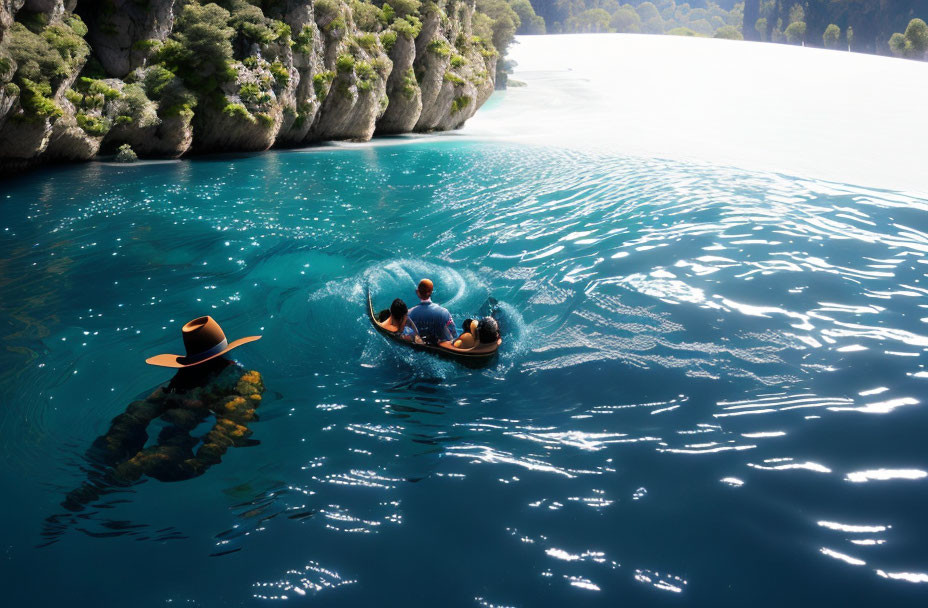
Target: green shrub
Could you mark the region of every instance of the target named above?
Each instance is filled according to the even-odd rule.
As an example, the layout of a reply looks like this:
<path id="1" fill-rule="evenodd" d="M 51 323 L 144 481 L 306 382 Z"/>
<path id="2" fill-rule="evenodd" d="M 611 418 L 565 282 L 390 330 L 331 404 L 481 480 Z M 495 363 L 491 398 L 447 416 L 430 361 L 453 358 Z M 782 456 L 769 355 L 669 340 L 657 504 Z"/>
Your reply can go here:
<path id="1" fill-rule="evenodd" d="M 419 89 L 418 83 L 413 68 L 409 68 L 403 73 L 402 86 L 402 93 L 406 98 L 410 100 L 414 98 Z"/>
<path id="2" fill-rule="evenodd" d="M 369 53 L 374 52 L 378 46 L 379 37 L 373 33 L 366 33 L 356 37 L 355 39 L 359 46 Z"/>
<path id="3" fill-rule="evenodd" d="M 356 63 L 355 70 L 357 77 L 357 90 L 366 92 L 371 90 L 377 79 L 377 73 L 371 63 L 362 61 Z"/>
<path id="4" fill-rule="evenodd" d="M 20 87 L 16 84 L 12 82 L 8 82 L 4 87 L 4 92 L 7 96 L 12 97 L 17 96 L 20 92 Z"/>
<path id="5" fill-rule="evenodd" d="M 147 97 L 158 101 L 162 96 L 166 88 L 174 81 L 175 77 L 174 73 L 160 65 L 156 65 L 147 71 L 144 78 L 144 85 Z"/>
<path id="6" fill-rule="evenodd" d="M 444 39 L 438 38 L 434 38 L 428 43 L 427 48 L 428 51 L 440 57 L 447 57 L 451 55 L 451 49 L 449 44 Z"/>
<path id="7" fill-rule="evenodd" d="M 142 39 L 144 40 L 139 40 L 132 44 L 132 49 L 138 51 L 150 51 L 159 49 L 163 44 L 160 40 L 154 39 Z"/>
<path id="8" fill-rule="evenodd" d="M 469 106 L 472 100 L 469 96 L 464 95 L 457 97 L 452 101 L 451 108 L 451 113 L 454 114 L 460 111 Z"/>
<path id="9" fill-rule="evenodd" d="M 296 114 L 296 117 L 293 123 L 293 127 L 299 128 L 303 125 L 309 116 L 311 112 L 312 108 L 312 104 L 305 102 L 300 104 L 299 108 Z"/>
<path id="10" fill-rule="evenodd" d="M 65 94 L 66 99 L 75 106 L 79 107 L 83 104 L 84 97 L 82 94 L 72 89 L 68 89 Z"/>
<path id="11" fill-rule="evenodd" d="M 87 86 L 87 89 L 90 94 L 98 94 L 103 95 L 106 100 L 109 101 L 117 99 L 121 96 L 120 91 L 112 87 L 111 87 L 101 80 L 95 80 L 83 77 L 80 80 L 82 84 Z"/>
<path id="12" fill-rule="evenodd" d="M 330 84 L 336 75 L 334 71 L 326 71 L 313 75 L 313 85 L 316 96 L 320 101 L 324 100 L 328 91 Z"/>
<path id="13" fill-rule="evenodd" d="M 380 34 L 380 40 L 382 45 L 387 53 L 391 52 L 395 44 L 397 39 L 397 35 L 396 31 L 392 30 L 386 30 Z"/>
<path id="14" fill-rule="evenodd" d="M 84 130 L 87 134 L 96 137 L 105 135 L 109 130 L 109 125 L 102 119 L 98 117 L 81 113 L 76 114 L 76 120 L 80 128 Z"/>
<path id="15" fill-rule="evenodd" d="M 337 71 L 341 73 L 345 73 L 353 71 L 355 64 L 354 58 L 350 55 L 346 54 L 343 54 L 338 56 L 336 63 Z"/>
<path id="16" fill-rule="evenodd" d="M 325 27 L 325 31 L 328 33 L 334 33 L 333 35 L 339 34 L 335 37 L 340 37 L 345 33 L 347 29 L 347 25 L 346 21 L 343 17 L 339 16 L 328 23 Z"/>
<path id="17" fill-rule="evenodd" d="M 339 10 L 339 3 L 335 0 L 315 0 L 314 7 L 317 15 L 322 16 L 334 16 Z"/>
<path id="18" fill-rule="evenodd" d="M 453 54 L 451 58 L 451 67 L 458 68 L 462 67 L 468 63 L 466 58 L 464 56 L 457 54 Z"/>
<path id="19" fill-rule="evenodd" d="M 251 83 L 245 83 L 240 86 L 238 94 L 242 101 L 251 105 L 258 105 L 266 103 L 270 101 L 271 97 L 267 92 L 262 90 L 257 84 Z"/>
<path id="20" fill-rule="evenodd" d="M 125 163 L 131 163 L 137 161 L 138 159 L 137 155 L 129 144 L 123 144 L 118 149 L 115 159 L 116 162 Z"/>
<path id="21" fill-rule="evenodd" d="M 404 37 L 409 40 L 413 40 L 421 33 L 422 23 L 420 19 L 414 15 L 410 15 L 406 17 L 398 19 L 392 24 L 391 28 Z"/>
<path id="22" fill-rule="evenodd" d="M 404 17 L 415 14 L 419 11 L 421 4 L 420 0 L 387 0 L 387 4 L 392 8 L 399 17 Z"/>
<path id="23" fill-rule="evenodd" d="M 292 37 L 292 29 L 288 24 L 282 21 L 274 20 L 274 27 L 278 42 L 285 43 L 292 45 L 291 35 Z"/>
<path id="24" fill-rule="evenodd" d="M 66 76 L 68 72 L 68 67 L 61 55 L 45 38 L 34 33 L 20 23 L 14 23 L 6 34 L 5 42 L 8 46 L 8 51 L 17 65 L 16 76 L 18 80 L 26 79 L 36 82 L 49 82 Z"/>
<path id="25" fill-rule="evenodd" d="M 215 90 L 221 82 L 233 79 L 236 75 L 229 65 L 233 55 L 231 40 L 236 31 L 228 25 L 231 19 L 230 12 L 213 3 L 203 5 L 187 3 L 175 21 L 172 37 L 159 49 L 158 58 L 165 67 L 182 78 L 187 85 L 204 95 L 208 94 Z"/>
<path id="26" fill-rule="evenodd" d="M 257 120 L 252 116 L 244 105 L 236 103 L 230 103 L 223 108 L 222 113 L 228 117 L 240 119 L 254 124 Z"/>
<path id="27" fill-rule="evenodd" d="M 465 84 L 465 80 L 459 76 L 451 72 L 446 72 L 444 75 L 444 81 L 450 82 L 456 86 L 460 86 Z"/>
<path id="28" fill-rule="evenodd" d="M 308 54 L 312 52 L 312 45 L 314 34 L 313 29 L 311 25 L 304 25 L 300 33 L 295 36 L 293 50 L 300 53 Z"/>
<path id="29" fill-rule="evenodd" d="M 354 93 L 349 83 L 341 79 L 336 85 L 336 92 L 344 98 L 348 99 L 354 97 Z"/>
<path id="30" fill-rule="evenodd" d="M 261 123 L 261 125 L 268 129 L 274 125 L 274 119 L 269 114 L 265 113 L 259 113 L 256 116 L 257 121 Z"/>
<path id="31" fill-rule="evenodd" d="M 64 25 L 57 24 L 48 27 L 42 32 L 42 36 L 52 47 L 56 49 L 64 61 L 72 68 L 83 62 L 83 61 L 89 53 L 89 48 L 82 36 L 77 34 L 73 29 Z M 84 30 L 86 33 L 86 27 L 78 20 Z"/>
<path id="32" fill-rule="evenodd" d="M 387 76 L 392 68 L 392 62 L 382 56 L 378 56 L 371 60 L 371 65 L 376 72 L 385 77 Z"/>
<path id="33" fill-rule="evenodd" d="M 230 6 L 231 10 L 229 24 L 247 40 L 264 44 L 277 40 L 279 33 L 277 24 L 282 23 L 266 18 L 260 7 L 244 2 L 231 2 Z M 285 32 L 289 37 L 289 26 Z"/>
<path id="34" fill-rule="evenodd" d="M 387 24 L 387 20 L 382 10 L 377 6 L 368 2 L 363 2 L 359 0 L 353 0 L 351 3 L 353 18 L 355 23 L 360 30 L 370 32 L 375 32 L 380 30 L 383 26 Z"/>
<path id="35" fill-rule="evenodd" d="M 78 36 L 82 38 L 87 35 L 88 29 L 78 14 L 70 14 L 65 20 L 65 21 L 73 32 Z"/>
<path id="36" fill-rule="evenodd" d="M 246 67 L 252 69 L 257 68 L 259 63 L 258 57 L 253 55 L 245 57 L 242 61 L 242 64 Z"/>
<path id="37" fill-rule="evenodd" d="M 289 84 L 290 78 L 290 72 L 280 61 L 276 61 L 270 64 L 269 69 L 278 85 L 285 87 Z"/>
<path id="38" fill-rule="evenodd" d="M 156 125 L 158 120 L 151 103 L 146 94 L 142 84 L 135 83 L 125 85 L 120 101 L 116 105 L 116 110 L 119 115 L 117 119 L 128 118 L 129 122 L 134 122 L 143 128 Z"/>
<path id="39" fill-rule="evenodd" d="M 22 78 L 19 84 L 21 94 L 20 101 L 26 120 L 31 121 L 43 120 L 47 118 L 54 119 L 62 116 L 62 109 L 50 98 L 52 91 L 49 83 L 38 83 L 26 78 Z"/>

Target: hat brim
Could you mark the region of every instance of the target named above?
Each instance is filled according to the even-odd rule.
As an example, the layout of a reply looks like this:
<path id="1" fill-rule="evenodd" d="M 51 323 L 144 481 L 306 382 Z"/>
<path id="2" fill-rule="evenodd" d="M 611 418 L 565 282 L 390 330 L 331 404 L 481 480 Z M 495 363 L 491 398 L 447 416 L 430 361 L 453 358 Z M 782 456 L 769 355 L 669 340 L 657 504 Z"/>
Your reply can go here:
<path id="1" fill-rule="evenodd" d="M 171 354 L 163 354 L 154 356 L 146 359 L 146 363 L 151 365 L 172 368 L 183 368 L 196 366 L 223 355 L 237 347 L 247 343 L 259 340 L 262 336 L 250 336 L 238 339 L 232 342 L 223 350 L 207 358 L 193 362 L 187 362 L 187 357 Z"/>

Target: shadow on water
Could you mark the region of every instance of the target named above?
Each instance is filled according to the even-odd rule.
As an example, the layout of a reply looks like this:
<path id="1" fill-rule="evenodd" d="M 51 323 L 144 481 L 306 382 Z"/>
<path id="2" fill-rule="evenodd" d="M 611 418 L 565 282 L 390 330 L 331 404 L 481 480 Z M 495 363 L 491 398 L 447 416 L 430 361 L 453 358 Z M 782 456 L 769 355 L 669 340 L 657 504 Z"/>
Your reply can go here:
<path id="1" fill-rule="evenodd" d="M 128 535 L 145 538 L 140 531 L 148 526 L 124 521 L 103 520 L 100 524 L 104 531 L 92 531 L 85 526 L 97 513 L 81 513 L 88 507 L 104 510 L 129 501 L 125 498 L 98 502 L 107 495 L 131 493 L 130 488 L 147 477 L 164 482 L 184 481 L 201 476 L 212 466 L 219 463 L 228 448 L 257 445 L 247 424 L 257 419 L 255 410 L 260 404 L 265 389 L 259 372 L 247 370 L 225 357 L 218 357 L 200 365 L 179 369 L 167 385 L 159 387 L 146 397 L 129 404 L 124 412 L 113 419 L 108 432 L 96 439 L 86 453 L 86 464 L 80 467 L 87 473 L 87 480 L 67 494 L 61 505 L 69 513 L 52 515 L 46 519 L 41 547 L 56 543 L 70 526 L 90 536 L 105 537 Z M 167 540 L 184 537 L 171 528 L 170 534 L 159 534 L 155 540 Z M 155 442 L 148 436 L 158 430 Z"/>

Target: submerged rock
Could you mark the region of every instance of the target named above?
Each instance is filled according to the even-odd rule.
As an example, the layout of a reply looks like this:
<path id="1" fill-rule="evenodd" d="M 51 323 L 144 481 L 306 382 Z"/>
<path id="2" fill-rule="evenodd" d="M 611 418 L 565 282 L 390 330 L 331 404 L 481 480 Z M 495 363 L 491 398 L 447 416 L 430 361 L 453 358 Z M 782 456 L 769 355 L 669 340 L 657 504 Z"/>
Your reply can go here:
<path id="1" fill-rule="evenodd" d="M 137 161 L 138 157 L 129 144 L 122 144 L 119 148 L 115 157 L 115 162 L 126 163 L 132 163 Z"/>

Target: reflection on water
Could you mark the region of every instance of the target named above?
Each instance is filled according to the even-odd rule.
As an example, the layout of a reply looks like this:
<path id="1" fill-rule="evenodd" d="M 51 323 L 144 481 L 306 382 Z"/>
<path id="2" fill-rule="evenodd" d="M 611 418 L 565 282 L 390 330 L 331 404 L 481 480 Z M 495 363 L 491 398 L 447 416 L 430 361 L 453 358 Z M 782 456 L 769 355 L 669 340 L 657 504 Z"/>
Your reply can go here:
<path id="1" fill-rule="evenodd" d="M 0 425 L 3 485 L 19 487 L 23 499 L 3 504 L 4 519 L 16 523 L 6 546 L 12 574 L 28 584 L 0 591 L 14 605 L 50 575 L 62 584 L 42 597 L 58 603 L 78 580 L 90 583 L 102 603 L 119 603 L 130 592 L 145 606 L 174 602 L 257 605 L 275 600 L 367 605 L 394 596 L 409 604 L 546 605 L 689 602 L 694 604 L 759 603 L 920 603 L 928 577 L 923 511 L 928 502 L 925 402 L 927 200 L 857 187 L 720 168 L 523 146 L 447 143 L 266 154 L 130 167 L 92 165 L 44 170 L 8 184 L 0 224 L 0 324 L 3 328 Z M 163 380 L 142 358 L 174 341 L 177 322 L 210 313 L 232 334 L 258 327 L 265 338 L 241 355 L 243 369 L 259 369 L 270 390 L 261 405 L 260 444 L 222 454 L 223 463 L 181 483 L 116 484 L 105 498 L 84 501 L 54 545 L 39 549 L 43 522 L 68 492 L 96 478 L 83 453 L 139 393 Z M 495 299 L 506 341 L 495 364 L 477 371 L 396 346 L 371 330 L 364 311 L 366 289 L 408 300 L 422 275 L 436 281 L 435 297 L 461 319 Z M 146 572 L 172 572 L 171 582 L 155 587 Z"/>

